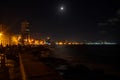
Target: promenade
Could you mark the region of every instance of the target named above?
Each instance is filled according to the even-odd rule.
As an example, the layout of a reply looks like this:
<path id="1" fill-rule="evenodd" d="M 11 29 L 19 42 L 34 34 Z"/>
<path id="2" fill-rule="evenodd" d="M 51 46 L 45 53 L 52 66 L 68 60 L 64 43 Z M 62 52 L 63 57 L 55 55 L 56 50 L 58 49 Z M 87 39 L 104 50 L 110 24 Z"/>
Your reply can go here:
<path id="1" fill-rule="evenodd" d="M 20 62 L 21 66 L 20 64 L 22 76 L 23 80 L 63 80 L 61 76 L 56 72 L 52 69 L 47 66 L 43 63 L 39 61 L 36 60 L 34 56 L 33 58 L 33 55 L 29 54 L 20 54 Z"/>

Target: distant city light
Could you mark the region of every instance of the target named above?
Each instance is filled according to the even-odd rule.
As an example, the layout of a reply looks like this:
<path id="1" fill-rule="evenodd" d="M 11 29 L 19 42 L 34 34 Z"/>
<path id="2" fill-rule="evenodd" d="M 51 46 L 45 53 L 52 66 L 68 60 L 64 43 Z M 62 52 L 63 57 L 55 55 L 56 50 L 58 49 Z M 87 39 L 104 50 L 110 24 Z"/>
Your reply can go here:
<path id="1" fill-rule="evenodd" d="M 62 45 L 63 45 L 63 42 L 60 42 L 57 44 Z"/>
<path id="2" fill-rule="evenodd" d="M 102 41 L 100 42 L 69 42 L 59 41 L 61 42 L 56 42 L 56 45 L 117 45 L 117 43 L 113 42 Z"/>
<path id="3" fill-rule="evenodd" d="M 89 42 L 84 44 L 88 45 L 116 45 L 118 43 L 112 42 Z"/>
<path id="4" fill-rule="evenodd" d="M 61 42 L 56 42 L 56 45 L 83 45 L 83 43 L 81 42 L 71 42 L 59 41 Z"/>

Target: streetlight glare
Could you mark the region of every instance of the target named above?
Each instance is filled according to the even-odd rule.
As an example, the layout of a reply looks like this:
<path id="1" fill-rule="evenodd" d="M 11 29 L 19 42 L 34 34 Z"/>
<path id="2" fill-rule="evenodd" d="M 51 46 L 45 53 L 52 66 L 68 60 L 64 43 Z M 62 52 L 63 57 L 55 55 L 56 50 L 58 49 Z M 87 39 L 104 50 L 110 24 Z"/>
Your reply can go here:
<path id="1" fill-rule="evenodd" d="M 1 36 L 4 34 L 0 33 L 0 37 Z"/>

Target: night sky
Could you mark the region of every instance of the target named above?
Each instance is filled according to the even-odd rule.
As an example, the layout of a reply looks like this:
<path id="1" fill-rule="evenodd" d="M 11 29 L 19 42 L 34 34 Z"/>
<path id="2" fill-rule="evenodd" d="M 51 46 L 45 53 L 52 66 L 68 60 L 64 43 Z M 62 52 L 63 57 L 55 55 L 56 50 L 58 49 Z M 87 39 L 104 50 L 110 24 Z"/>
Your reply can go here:
<path id="1" fill-rule="evenodd" d="M 72 0 L 18 0 L 14 1 L 10 0 L 1 0 L 0 3 L 0 23 L 2 23 L 8 25 L 11 30 L 15 33 L 20 33 L 20 29 L 21 23 L 22 21 L 27 20 L 30 24 L 30 30 L 31 34 L 34 34 L 39 35 L 35 37 L 44 36 L 49 36 L 55 40 L 59 40 L 60 39 L 64 40 L 77 41 L 89 40 L 93 41 L 100 40 L 114 41 L 118 41 L 120 40 L 119 37 L 120 31 L 119 33 L 120 27 L 120 1 L 118 0 Z M 62 10 L 59 8 L 61 7 L 65 8 Z"/>

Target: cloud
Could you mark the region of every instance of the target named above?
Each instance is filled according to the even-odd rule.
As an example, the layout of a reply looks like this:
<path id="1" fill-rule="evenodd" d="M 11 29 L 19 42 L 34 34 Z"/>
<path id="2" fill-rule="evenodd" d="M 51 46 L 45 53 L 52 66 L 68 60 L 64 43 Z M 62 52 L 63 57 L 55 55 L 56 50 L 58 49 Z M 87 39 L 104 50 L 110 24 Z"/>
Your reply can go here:
<path id="1" fill-rule="evenodd" d="M 120 20 L 117 18 L 113 18 L 113 22 L 114 20 L 115 22 Z"/>
<path id="2" fill-rule="evenodd" d="M 119 18 L 111 18 L 113 19 L 108 19 L 108 22 L 111 23 L 118 22 L 119 20 Z"/>
<path id="3" fill-rule="evenodd" d="M 108 34 L 108 31 L 104 30 L 102 30 L 97 33 L 104 34 Z"/>
<path id="4" fill-rule="evenodd" d="M 98 26 L 104 26 L 108 25 L 108 23 L 98 23 Z"/>
<path id="5" fill-rule="evenodd" d="M 118 10 L 117 11 L 117 15 L 120 16 L 120 9 Z"/>

